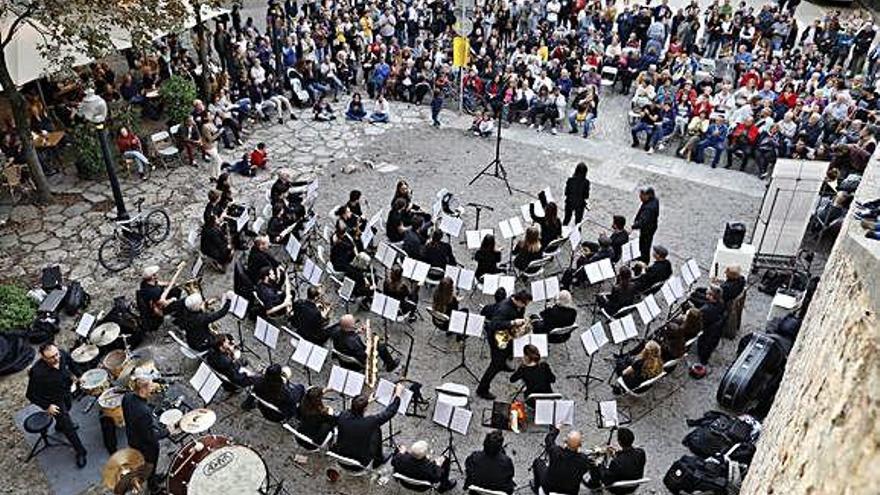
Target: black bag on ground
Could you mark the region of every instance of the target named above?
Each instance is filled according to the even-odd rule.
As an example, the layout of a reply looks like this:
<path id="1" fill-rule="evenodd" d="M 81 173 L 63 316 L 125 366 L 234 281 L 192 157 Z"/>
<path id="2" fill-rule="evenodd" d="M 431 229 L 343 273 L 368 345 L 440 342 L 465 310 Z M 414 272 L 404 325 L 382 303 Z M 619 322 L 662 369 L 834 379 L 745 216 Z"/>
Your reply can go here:
<path id="1" fill-rule="evenodd" d="M 700 419 L 687 421 L 688 426 L 697 427 L 685 436 L 682 442 L 687 447 L 695 454 L 701 457 L 706 457 L 725 454 L 734 444 L 746 444 L 752 442 L 752 425 L 739 419 L 717 411 L 709 411 Z"/>
<path id="2" fill-rule="evenodd" d="M 67 315 L 72 316 L 81 310 L 87 308 L 91 299 L 89 295 L 78 281 L 73 281 L 69 284 L 64 306 L 64 310 Z"/>
<path id="3" fill-rule="evenodd" d="M 782 346 L 771 336 L 763 333 L 754 332 L 751 339 L 725 373 L 719 385 L 716 396 L 717 402 L 723 407 L 736 411 L 745 411 L 756 405 L 765 394 L 779 379 L 783 370 L 786 359 L 786 353 Z"/>
<path id="4" fill-rule="evenodd" d="M 673 463 L 664 476 L 663 483 L 672 493 L 677 495 L 682 492 L 690 493 L 698 490 L 707 493 L 722 495 L 726 494 L 728 468 L 725 463 L 712 458 L 705 460 L 695 456 L 685 455 Z"/>
<path id="5" fill-rule="evenodd" d="M 28 333 L 28 340 L 35 345 L 39 345 L 53 340 L 59 330 L 57 313 L 39 313 L 32 323 Z"/>
<path id="6" fill-rule="evenodd" d="M 41 274 L 41 287 L 47 293 L 57 289 L 61 289 L 63 281 L 60 266 L 58 265 L 52 265 L 43 268 Z"/>

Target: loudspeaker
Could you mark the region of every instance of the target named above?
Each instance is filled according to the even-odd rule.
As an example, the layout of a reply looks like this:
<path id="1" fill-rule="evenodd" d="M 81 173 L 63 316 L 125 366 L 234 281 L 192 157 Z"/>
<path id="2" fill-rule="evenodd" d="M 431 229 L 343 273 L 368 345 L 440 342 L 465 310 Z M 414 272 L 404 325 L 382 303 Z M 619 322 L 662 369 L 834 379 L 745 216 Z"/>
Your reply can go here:
<path id="1" fill-rule="evenodd" d="M 733 223 L 727 222 L 723 237 L 723 242 L 726 247 L 730 249 L 738 249 L 742 246 L 746 232 L 746 228 L 744 224 L 739 222 Z"/>

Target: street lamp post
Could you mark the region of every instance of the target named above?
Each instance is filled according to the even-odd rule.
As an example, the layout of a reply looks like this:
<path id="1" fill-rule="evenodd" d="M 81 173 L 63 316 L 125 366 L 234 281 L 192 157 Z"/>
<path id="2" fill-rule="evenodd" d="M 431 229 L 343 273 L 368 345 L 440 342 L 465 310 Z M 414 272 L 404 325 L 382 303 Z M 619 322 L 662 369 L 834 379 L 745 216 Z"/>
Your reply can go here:
<path id="1" fill-rule="evenodd" d="M 90 89 L 80 105 L 79 110 L 80 115 L 86 120 L 95 126 L 97 131 L 103 158 L 107 174 L 110 182 L 117 214 L 117 220 L 124 220 L 129 219 L 118 178 L 112 160 L 109 146 L 106 126 L 105 124 L 108 112 L 107 104 L 105 100 Z"/>

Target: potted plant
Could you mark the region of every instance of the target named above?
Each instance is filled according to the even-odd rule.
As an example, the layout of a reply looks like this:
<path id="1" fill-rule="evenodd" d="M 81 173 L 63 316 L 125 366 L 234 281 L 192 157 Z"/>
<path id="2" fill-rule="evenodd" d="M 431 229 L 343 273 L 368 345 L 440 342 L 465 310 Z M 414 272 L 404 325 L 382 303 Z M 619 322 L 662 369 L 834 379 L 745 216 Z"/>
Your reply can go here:
<path id="1" fill-rule="evenodd" d="M 94 179 L 100 177 L 105 173 L 105 169 L 99 141 L 94 127 L 89 124 L 81 123 L 74 125 L 70 131 L 73 145 L 76 155 L 76 167 L 79 176 L 84 179 Z"/>

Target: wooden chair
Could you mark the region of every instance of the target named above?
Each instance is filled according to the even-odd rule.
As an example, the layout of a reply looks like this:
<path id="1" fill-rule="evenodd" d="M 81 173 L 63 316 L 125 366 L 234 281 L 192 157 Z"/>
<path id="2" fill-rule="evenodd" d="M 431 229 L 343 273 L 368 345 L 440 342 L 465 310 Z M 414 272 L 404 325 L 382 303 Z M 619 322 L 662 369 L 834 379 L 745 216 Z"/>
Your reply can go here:
<path id="1" fill-rule="evenodd" d="M 727 312 L 727 317 L 724 325 L 722 329 L 722 337 L 729 339 L 734 339 L 738 333 L 741 326 L 741 319 L 746 297 L 746 292 L 744 289 L 743 292 L 730 302 Z"/>

